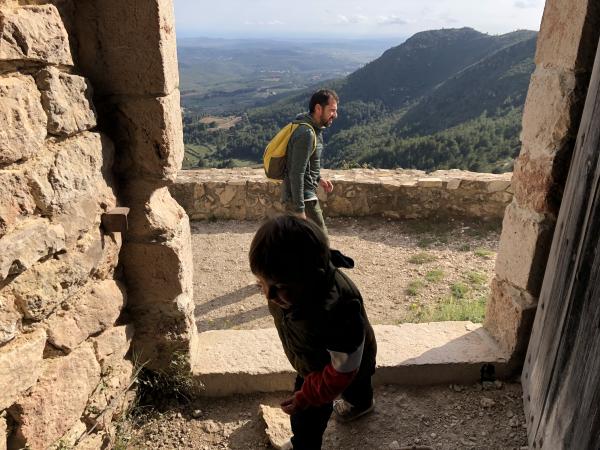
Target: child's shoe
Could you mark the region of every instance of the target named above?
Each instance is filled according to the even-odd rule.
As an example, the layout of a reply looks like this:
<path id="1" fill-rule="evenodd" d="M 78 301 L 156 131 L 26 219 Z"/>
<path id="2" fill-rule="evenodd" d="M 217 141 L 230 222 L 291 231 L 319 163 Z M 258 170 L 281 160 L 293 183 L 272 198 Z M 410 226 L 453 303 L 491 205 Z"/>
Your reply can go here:
<path id="1" fill-rule="evenodd" d="M 341 422 L 349 422 L 357 419 L 373 411 L 375 405 L 375 401 L 373 399 L 370 406 L 364 409 L 359 409 L 355 407 L 350 403 L 343 399 L 339 399 L 334 401 L 333 409 L 335 414 L 336 419 Z"/>

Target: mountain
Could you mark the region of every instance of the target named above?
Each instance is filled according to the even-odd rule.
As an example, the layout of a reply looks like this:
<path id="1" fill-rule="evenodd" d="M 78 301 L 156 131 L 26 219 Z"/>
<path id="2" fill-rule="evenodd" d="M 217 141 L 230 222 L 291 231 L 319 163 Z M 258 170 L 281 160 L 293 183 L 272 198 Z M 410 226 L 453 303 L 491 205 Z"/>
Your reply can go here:
<path id="1" fill-rule="evenodd" d="M 478 117 L 484 113 L 491 115 L 508 107 L 518 107 L 523 106 L 531 74 L 534 69 L 532 56 L 535 52 L 536 38 L 532 37 L 496 51 L 444 80 L 433 91 L 407 112 L 397 124 L 403 135 L 428 134 L 448 128 Z"/>
<path id="2" fill-rule="evenodd" d="M 517 32 L 501 36 L 491 36 L 469 28 L 436 30 L 417 33 L 402 44 L 388 50 L 379 58 L 348 76 L 339 94 L 347 101 L 358 100 L 368 101 L 381 100 L 386 106 L 399 107 L 425 94 L 455 74 L 499 49 L 531 36 L 533 32 Z"/>
<path id="3" fill-rule="evenodd" d="M 469 28 L 426 31 L 416 34 L 403 43 L 384 52 L 381 56 L 345 77 L 317 85 L 336 89 L 340 97 L 340 117 L 326 133 L 325 166 L 334 168 L 363 166 L 416 168 L 426 170 L 453 168 L 499 172 L 512 170 L 512 162 L 518 151 L 522 112 L 530 76 L 533 71 L 537 32 L 522 30 L 498 36 L 488 35 Z M 203 139 L 210 141 L 215 149 L 207 158 L 208 164 L 230 164 L 237 159 L 258 162 L 266 143 L 277 130 L 298 112 L 304 110 L 313 87 L 283 96 L 259 108 L 249 108 L 236 126 L 228 130 L 199 133 L 192 122 L 186 126 L 187 143 L 201 144 Z"/>

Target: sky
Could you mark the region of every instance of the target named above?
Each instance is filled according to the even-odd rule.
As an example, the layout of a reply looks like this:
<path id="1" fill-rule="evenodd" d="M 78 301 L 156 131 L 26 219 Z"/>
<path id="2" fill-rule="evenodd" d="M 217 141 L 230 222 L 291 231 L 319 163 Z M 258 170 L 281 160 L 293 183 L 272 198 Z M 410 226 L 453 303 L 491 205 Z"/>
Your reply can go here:
<path id="1" fill-rule="evenodd" d="M 317 1 L 313 0 L 174 0 L 177 33 L 179 37 L 204 36 L 208 37 L 255 38 L 283 37 L 296 38 L 376 38 L 407 37 L 419 31 L 444 28 L 458 28 L 466 26 L 491 34 L 501 34 L 520 29 L 539 30 L 545 0 L 338 0 Z"/>

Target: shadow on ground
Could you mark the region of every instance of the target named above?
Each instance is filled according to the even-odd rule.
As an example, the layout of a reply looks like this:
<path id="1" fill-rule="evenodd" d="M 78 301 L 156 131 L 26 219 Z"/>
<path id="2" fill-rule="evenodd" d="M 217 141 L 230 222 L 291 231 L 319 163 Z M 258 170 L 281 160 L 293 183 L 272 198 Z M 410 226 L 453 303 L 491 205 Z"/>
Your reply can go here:
<path id="1" fill-rule="evenodd" d="M 259 288 L 256 284 L 250 284 L 226 294 L 216 297 L 208 302 L 197 305 L 194 312 L 196 319 L 197 327 L 199 332 L 217 329 L 228 329 L 269 315 L 267 306 L 265 305 L 215 318 L 209 321 L 202 319 L 206 314 L 214 310 L 237 303 L 240 303 L 251 296 L 260 293 Z"/>

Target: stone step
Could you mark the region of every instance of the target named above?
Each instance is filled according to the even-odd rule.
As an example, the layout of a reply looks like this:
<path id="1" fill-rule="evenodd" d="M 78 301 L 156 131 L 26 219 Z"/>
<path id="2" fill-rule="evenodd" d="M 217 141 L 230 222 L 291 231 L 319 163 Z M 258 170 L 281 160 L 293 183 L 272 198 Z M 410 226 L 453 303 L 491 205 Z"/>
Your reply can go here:
<path id="1" fill-rule="evenodd" d="M 378 345 L 377 368 L 374 378 L 374 384 L 429 385 L 447 383 L 473 383 L 480 379 L 481 367 L 485 364 L 494 364 L 497 377 L 502 378 L 508 375 L 509 369 L 506 356 L 482 326 L 467 322 L 434 322 L 430 323 L 374 326 Z M 216 330 L 200 333 L 194 352 L 193 375 L 205 385 L 204 396 L 224 396 L 239 393 L 268 392 L 292 389 L 295 373 L 285 356 L 275 328 L 250 330 Z"/>

